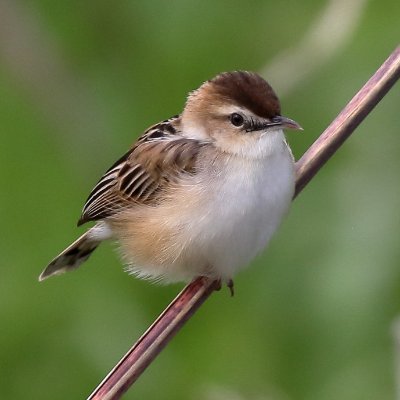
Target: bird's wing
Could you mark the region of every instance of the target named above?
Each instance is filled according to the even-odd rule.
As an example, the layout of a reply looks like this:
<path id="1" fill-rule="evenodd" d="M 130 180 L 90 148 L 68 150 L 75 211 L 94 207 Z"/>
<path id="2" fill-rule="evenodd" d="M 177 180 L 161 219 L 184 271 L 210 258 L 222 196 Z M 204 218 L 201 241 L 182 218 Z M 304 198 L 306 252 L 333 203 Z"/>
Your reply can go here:
<path id="1" fill-rule="evenodd" d="M 200 148 L 206 144 L 197 140 L 185 138 L 179 134 L 174 125 L 179 117 L 174 118 L 153 126 L 146 131 L 126 154 L 121 158 L 103 175 L 90 194 L 84 206 L 78 226 L 92 220 L 97 220 L 109 217 L 138 204 L 155 205 L 159 200 L 161 195 L 168 186 L 177 182 L 186 174 L 196 174 L 195 165 Z"/>

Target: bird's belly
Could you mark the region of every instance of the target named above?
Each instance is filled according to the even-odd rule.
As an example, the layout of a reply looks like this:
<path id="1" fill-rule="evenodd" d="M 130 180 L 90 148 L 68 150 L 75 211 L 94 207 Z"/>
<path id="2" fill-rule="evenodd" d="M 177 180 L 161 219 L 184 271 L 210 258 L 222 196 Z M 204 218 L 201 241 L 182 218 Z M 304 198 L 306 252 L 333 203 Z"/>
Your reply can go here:
<path id="1" fill-rule="evenodd" d="M 293 195 L 294 187 L 294 179 L 293 162 L 285 157 L 283 160 L 277 160 L 275 164 L 270 161 L 267 168 L 262 168 L 249 174 L 244 173 L 242 168 L 235 173 L 230 169 L 228 177 L 224 177 L 214 188 L 215 194 L 213 201 L 209 203 L 208 209 L 203 211 L 202 223 L 192 227 L 190 234 L 197 239 L 192 241 L 202 246 L 209 264 L 216 275 L 224 279 L 230 279 L 237 270 L 245 266 L 266 246 L 279 225 L 283 217 L 287 212 Z"/>
<path id="2" fill-rule="evenodd" d="M 231 163 L 229 170 L 223 171 L 211 180 L 205 178 L 195 183 L 179 189 L 180 193 L 174 193 L 174 200 L 157 207 L 151 207 L 134 211 L 128 218 L 132 222 L 114 225 L 114 230 L 121 244 L 122 253 L 130 271 L 140 276 L 168 282 L 179 281 L 188 281 L 199 275 L 205 275 L 215 278 L 230 279 L 238 269 L 245 266 L 266 246 L 289 207 L 293 195 L 294 185 L 293 162 L 289 153 L 287 156 L 268 160 L 267 164 L 257 166 Z"/>

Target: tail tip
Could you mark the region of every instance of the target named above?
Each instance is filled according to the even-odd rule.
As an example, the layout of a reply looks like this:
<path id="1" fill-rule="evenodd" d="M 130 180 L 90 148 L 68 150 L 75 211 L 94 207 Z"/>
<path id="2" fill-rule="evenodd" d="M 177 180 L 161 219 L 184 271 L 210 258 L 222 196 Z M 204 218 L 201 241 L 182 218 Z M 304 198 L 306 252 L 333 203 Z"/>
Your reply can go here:
<path id="1" fill-rule="evenodd" d="M 38 280 L 40 282 L 44 281 L 47 277 L 48 279 L 48 275 L 46 274 L 46 270 L 45 270 L 39 275 Z"/>
<path id="2" fill-rule="evenodd" d="M 68 269 L 68 267 L 64 266 L 60 268 L 55 262 L 52 262 L 46 267 L 38 277 L 38 281 L 41 282 L 45 280 L 54 275 L 59 275 L 65 273 Z"/>

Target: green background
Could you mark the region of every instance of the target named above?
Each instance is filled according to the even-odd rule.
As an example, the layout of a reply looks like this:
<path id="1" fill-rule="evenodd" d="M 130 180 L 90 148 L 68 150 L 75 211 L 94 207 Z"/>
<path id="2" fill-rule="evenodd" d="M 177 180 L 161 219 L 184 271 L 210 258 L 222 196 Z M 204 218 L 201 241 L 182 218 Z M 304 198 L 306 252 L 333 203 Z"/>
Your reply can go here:
<path id="1" fill-rule="evenodd" d="M 79 271 L 39 283 L 36 278 L 50 260 L 86 228 L 75 228 L 83 202 L 100 175 L 118 158 L 147 126 L 181 111 L 187 92 L 221 71 L 240 69 L 262 71 L 280 96 L 284 114 L 300 122 L 305 132 L 287 134 L 295 155 L 298 159 L 398 44 L 400 4 L 397 0 L 332 2 L 343 6 L 331 23 L 321 20 L 322 13 L 338 13 L 323 1 L 119 1 L 2 1 L 0 5 L 0 193 L 1 236 L 0 245 L 0 397 L 6 399 L 84 399 L 183 285 L 157 286 L 125 275 L 111 244 L 103 245 Z M 226 289 L 214 294 L 126 395 L 125 399 L 258 399 L 280 400 L 297 399 L 317 400 L 393 399 L 396 392 L 396 320 L 400 307 L 399 229 L 400 225 L 400 90 L 396 85 L 293 204 L 292 211 L 267 251 L 235 278 L 236 296 L 231 299 Z M 301 49 L 296 60 L 283 60 L 284 70 L 276 61 Z M 344 20 L 356 9 L 347 34 Z M 327 32 L 314 29 L 317 20 Z"/>

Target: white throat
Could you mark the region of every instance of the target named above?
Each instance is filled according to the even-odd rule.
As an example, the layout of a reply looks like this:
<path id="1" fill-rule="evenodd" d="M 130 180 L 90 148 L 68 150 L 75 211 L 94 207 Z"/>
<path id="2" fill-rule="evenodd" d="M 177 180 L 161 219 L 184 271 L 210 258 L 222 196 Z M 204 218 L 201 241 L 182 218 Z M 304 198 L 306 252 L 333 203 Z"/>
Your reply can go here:
<path id="1" fill-rule="evenodd" d="M 275 154 L 285 153 L 289 150 L 285 138 L 282 128 L 261 133 L 257 132 L 250 132 L 246 134 L 241 134 L 241 136 L 234 140 L 226 140 L 226 138 L 221 138 L 221 140 L 216 139 L 215 143 L 216 147 L 220 148 L 222 151 L 248 159 L 257 159 L 259 160 L 267 158 Z"/>

